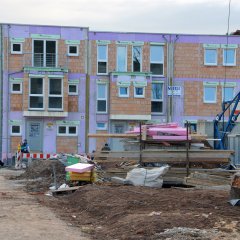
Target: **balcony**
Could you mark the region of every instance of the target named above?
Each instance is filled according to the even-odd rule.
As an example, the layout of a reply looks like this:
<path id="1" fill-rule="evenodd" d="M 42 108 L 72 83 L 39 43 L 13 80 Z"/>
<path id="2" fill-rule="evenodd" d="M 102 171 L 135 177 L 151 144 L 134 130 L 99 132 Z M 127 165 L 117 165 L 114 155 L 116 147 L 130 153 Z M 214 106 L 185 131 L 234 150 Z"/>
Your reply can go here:
<path id="1" fill-rule="evenodd" d="M 25 53 L 24 56 L 24 70 L 27 70 L 36 69 L 44 71 L 44 70 L 49 71 L 62 71 L 67 72 L 68 66 L 68 60 L 67 55 L 63 55 L 52 53 Z"/>

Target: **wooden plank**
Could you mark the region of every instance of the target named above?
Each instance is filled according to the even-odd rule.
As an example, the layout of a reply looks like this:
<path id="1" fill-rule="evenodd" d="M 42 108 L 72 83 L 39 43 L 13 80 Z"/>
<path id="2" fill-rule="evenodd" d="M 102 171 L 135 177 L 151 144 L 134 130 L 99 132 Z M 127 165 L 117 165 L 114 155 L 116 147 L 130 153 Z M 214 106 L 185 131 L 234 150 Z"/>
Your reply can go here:
<path id="1" fill-rule="evenodd" d="M 121 134 L 105 133 L 100 133 L 102 134 L 98 133 L 97 134 L 93 133 L 89 133 L 88 136 L 90 138 L 100 138 L 104 137 L 109 138 L 137 138 L 138 136 L 138 134 Z"/>

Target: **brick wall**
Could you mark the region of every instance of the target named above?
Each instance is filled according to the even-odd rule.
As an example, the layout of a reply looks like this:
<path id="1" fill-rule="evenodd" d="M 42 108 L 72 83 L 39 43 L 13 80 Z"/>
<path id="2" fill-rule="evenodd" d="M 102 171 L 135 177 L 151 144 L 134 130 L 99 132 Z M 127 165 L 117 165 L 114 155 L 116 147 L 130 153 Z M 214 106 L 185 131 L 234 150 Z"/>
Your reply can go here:
<path id="1" fill-rule="evenodd" d="M 134 98 L 134 87 L 131 83 L 130 89 L 129 96 L 128 98 L 119 97 L 118 94 L 118 88 L 115 82 L 111 82 L 110 87 L 110 114 L 118 114 L 139 115 L 147 115 L 151 114 L 151 85 L 149 82 L 146 88 L 145 86 L 145 98 Z"/>
<path id="2" fill-rule="evenodd" d="M 71 112 L 78 112 L 78 96 L 68 96 L 68 111 Z"/>
<path id="3" fill-rule="evenodd" d="M 184 92 L 185 90 L 184 97 L 184 115 L 189 116 L 214 116 L 221 111 L 222 93 L 222 89 L 221 85 L 217 86 L 217 103 L 204 103 L 203 100 L 203 95 L 204 91 L 203 82 L 198 81 L 194 82 L 192 81 L 188 81 L 184 83 Z"/>
<path id="4" fill-rule="evenodd" d="M 78 153 L 77 147 L 78 145 L 78 138 L 76 137 L 71 137 L 65 136 L 67 137 L 58 136 L 56 145 L 57 143 L 56 150 L 57 148 L 57 153 L 71 153 L 75 154 Z"/>
<path id="5" fill-rule="evenodd" d="M 21 94 L 11 94 L 11 103 L 10 107 L 11 109 L 9 110 L 14 111 L 22 111 L 23 105 L 23 95 Z"/>
<path id="6" fill-rule="evenodd" d="M 12 136 L 11 139 L 11 153 L 14 154 L 16 153 L 18 146 L 19 142 L 20 144 L 22 140 L 22 137 L 20 136 Z"/>
<path id="7" fill-rule="evenodd" d="M 204 78 L 213 78 L 211 79 L 221 78 L 221 79 L 225 77 L 225 72 L 227 78 L 239 78 L 240 61 L 238 57 L 236 62 L 237 66 L 229 66 L 227 67 L 223 66 L 223 49 L 219 48 L 218 51 L 218 66 L 204 66 L 204 51 L 203 44 L 185 43 L 177 43 L 175 49 L 175 66 L 174 73 L 176 78 Z M 236 51 L 236 56 L 240 56 L 240 50 L 239 47 Z"/>

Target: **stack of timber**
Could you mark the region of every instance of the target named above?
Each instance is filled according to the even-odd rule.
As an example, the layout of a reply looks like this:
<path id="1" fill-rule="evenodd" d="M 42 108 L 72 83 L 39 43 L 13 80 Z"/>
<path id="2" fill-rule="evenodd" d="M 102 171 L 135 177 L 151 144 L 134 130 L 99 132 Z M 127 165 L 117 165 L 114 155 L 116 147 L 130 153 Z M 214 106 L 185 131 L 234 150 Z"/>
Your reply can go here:
<path id="1" fill-rule="evenodd" d="M 186 155 L 186 150 L 141 150 L 141 163 L 144 167 L 149 168 L 164 164 L 167 164 L 171 166 L 170 170 L 167 173 L 163 178 L 165 183 L 171 184 L 184 184 L 187 182 L 183 179 L 186 177 L 186 164 L 187 160 Z M 101 166 L 102 170 L 97 172 L 100 177 L 109 178 L 115 176 L 125 178 L 128 171 L 134 168 L 139 163 L 140 155 L 140 151 L 129 151 L 115 152 L 112 151 L 108 152 L 96 152 L 95 154 L 94 161 Z M 229 178 L 230 175 L 228 171 L 225 171 L 221 169 L 217 170 L 213 170 L 213 169 L 229 163 L 231 158 L 233 151 L 225 150 L 196 150 L 190 149 L 188 154 L 190 166 L 189 173 L 202 172 L 200 173 L 207 174 L 216 175 L 216 173 L 221 175 L 225 175 Z"/>
<path id="2" fill-rule="evenodd" d="M 227 186 L 227 189 L 230 189 L 230 187 L 232 179 L 233 174 L 237 171 L 235 170 L 230 170 L 216 169 L 212 169 L 204 172 L 196 171 L 195 172 L 190 174 L 189 177 L 185 177 L 184 180 L 184 184 L 190 186 L 194 186 L 200 188 L 216 187 L 216 189 L 218 189 L 217 187 Z"/>
<path id="3" fill-rule="evenodd" d="M 186 156 L 186 150 L 182 149 L 174 150 L 173 149 L 169 150 L 165 149 L 161 150 L 150 149 L 152 150 L 145 149 L 141 151 L 122 151 L 96 152 L 94 158 L 99 164 L 104 163 L 113 162 L 111 163 L 119 164 L 123 162 L 131 162 L 137 164 L 139 163 L 140 155 L 141 153 L 141 164 L 153 163 L 170 164 L 168 165 L 181 164 L 186 164 L 187 159 Z M 204 150 L 188 149 L 188 157 L 190 164 L 217 164 L 215 165 L 227 164 L 230 162 L 231 156 L 234 152 L 230 150 Z"/>

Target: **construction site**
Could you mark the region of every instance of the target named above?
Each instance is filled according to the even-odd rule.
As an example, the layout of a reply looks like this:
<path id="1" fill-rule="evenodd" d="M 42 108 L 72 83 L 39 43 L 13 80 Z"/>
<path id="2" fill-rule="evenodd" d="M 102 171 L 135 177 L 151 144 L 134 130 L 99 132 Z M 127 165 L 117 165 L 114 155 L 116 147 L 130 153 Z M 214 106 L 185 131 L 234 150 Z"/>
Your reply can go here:
<path id="1" fill-rule="evenodd" d="M 89 134 L 89 137 L 95 137 L 120 138 L 127 150 L 119 152 L 113 151 L 107 146 L 89 156 L 60 154 L 45 160 L 26 158 L 22 152 L 21 160 L 16 159 L 15 168 L 0 168 L 0 189 L 2 210 L 0 216 L 0 220 L 4 225 L 0 232 L 1 239 L 22 239 L 12 235 L 10 228 L 19 227 L 19 223 L 15 223 L 16 217 L 21 219 L 25 233 L 24 239 L 57 239 L 65 234 L 71 234 L 71 239 L 157 239 L 188 240 L 239 239 L 240 233 L 239 217 L 240 187 L 240 177 L 238 169 L 234 162 L 234 150 L 214 149 L 211 143 L 212 139 L 200 134 L 191 134 L 188 123 L 186 128 L 180 127 L 175 123 L 167 124 L 145 124 L 123 134 Z M 55 223 L 56 219 L 51 219 L 50 212 L 64 223 Z M 41 216 L 42 207 L 46 213 Z M 18 228 L 20 236 L 24 233 Z M 16 206 L 21 206 L 21 210 L 17 210 Z M 39 209 L 35 212 L 36 204 Z M 18 214 L 15 218 L 11 214 Z"/>
<path id="2" fill-rule="evenodd" d="M 240 77 L 240 31 L 220 35 L 135 32 L 99 31 L 92 30 L 88 27 L 0 23 L 0 240 L 57 240 L 61 239 L 86 240 L 240 240 Z"/>

